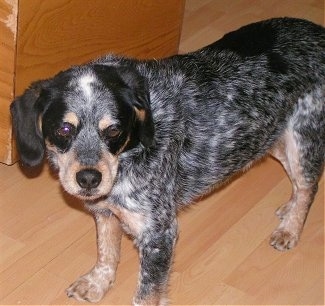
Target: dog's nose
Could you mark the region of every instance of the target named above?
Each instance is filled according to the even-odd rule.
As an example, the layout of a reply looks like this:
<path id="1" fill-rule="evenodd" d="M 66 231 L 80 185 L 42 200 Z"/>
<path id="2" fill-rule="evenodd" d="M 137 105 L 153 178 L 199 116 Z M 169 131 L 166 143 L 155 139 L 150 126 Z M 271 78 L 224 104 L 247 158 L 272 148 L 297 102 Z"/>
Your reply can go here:
<path id="1" fill-rule="evenodd" d="M 85 169 L 78 172 L 77 171 L 76 177 L 77 183 L 78 183 L 80 187 L 88 189 L 95 188 L 99 185 L 102 179 L 102 174 L 98 171 L 94 169 Z"/>

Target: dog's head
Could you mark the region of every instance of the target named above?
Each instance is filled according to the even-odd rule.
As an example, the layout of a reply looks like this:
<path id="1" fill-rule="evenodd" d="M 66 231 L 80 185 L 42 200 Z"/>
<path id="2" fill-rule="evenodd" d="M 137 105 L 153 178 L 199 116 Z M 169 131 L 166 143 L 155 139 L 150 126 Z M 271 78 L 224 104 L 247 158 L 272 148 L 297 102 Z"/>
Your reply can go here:
<path id="1" fill-rule="evenodd" d="M 11 111 L 18 149 L 23 165 L 34 166 L 41 164 L 46 150 L 50 161 L 59 171 L 60 180 L 64 188 L 71 194 L 86 200 L 96 199 L 109 193 L 113 185 L 117 173 L 119 157 L 122 153 L 138 146 L 151 147 L 154 142 L 154 126 L 151 114 L 148 87 L 145 79 L 135 69 L 131 68 L 89 64 L 83 66 L 75 67 L 60 73 L 52 79 L 36 82 L 11 104 Z"/>

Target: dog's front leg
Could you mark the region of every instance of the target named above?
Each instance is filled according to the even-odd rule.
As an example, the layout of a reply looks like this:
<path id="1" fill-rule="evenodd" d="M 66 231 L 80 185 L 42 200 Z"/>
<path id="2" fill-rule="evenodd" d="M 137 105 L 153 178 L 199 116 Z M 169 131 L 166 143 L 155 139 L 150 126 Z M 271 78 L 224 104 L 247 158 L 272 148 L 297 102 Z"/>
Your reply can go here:
<path id="1" fill-rule="evenodd" d="M 95 265 L 90 272 L 77 279 L 67 290 L 67 295 L 81 301 L 97 302 L 100 301 L 108 290 L 113 284 L 115 280 L 115 276 L 120 254 L 120 247 L 122 232 L 120 222 L 113 214 L 107 215 L 95 214 L 94 218 L 96 222 L 97 236 L 97 250 L 98 254 L 97 261 Z"/>
<path id="2" fill-rule="evenodd" d="M 143 233 L 142 234 L 140 239 L 137 239 L 137 244 L 139 248 L 140 256 L 140 272 L 137 292 L 133 302 L 136 305 L 164 305 L 168 304 L 167 295 L 167 288 L 169 275 L 177 233 L 177 222 L 175 221 L 167 227 L 164 225 L 156 225 Z"/>

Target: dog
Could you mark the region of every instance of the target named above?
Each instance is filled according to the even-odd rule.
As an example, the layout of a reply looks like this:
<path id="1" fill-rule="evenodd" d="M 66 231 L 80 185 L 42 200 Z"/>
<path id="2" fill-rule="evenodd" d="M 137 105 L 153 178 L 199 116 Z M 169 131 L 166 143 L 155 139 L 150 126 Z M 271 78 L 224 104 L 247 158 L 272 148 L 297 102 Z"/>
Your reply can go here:
<path id="1" fill-rule="evenodd" d="M 33 83 L 26 91 L 11 104 L 12 120 L 22 165 L 38 166 L 46 155 L 51 165 L 57 170 L 61 184 L 67 192 L 84 201 L 86 209 L 92 213 L 96 222 L 98 254 L 97 262 L 90 272 L 76 280 L 67 290 L 67 295 L 81 301 L 99 302 L 113 284 L 119 259 L 121 237 L 123 232 L 130 235 L 139 251 L 140 269 L 137 290 L 132 302 L 136 305 L 163 305 L 168 303 L 167 288 L 175 243 L 178 235 L 177 222 L 178 211 L 192 203 L 198 198 L 267 155 L 271 155 L 280 161 L 292 182 L 293 189 L 291 199 L 276 211 L 281 223 L 271 235 L 270 244 L 278 250 L 283 251 L 293 248 L 298 242 L 310 207 L 317 191 L 319 178 L 323 174 L 325 147 L 325 28 L 305 20 L 288 18 L 275 18 L 245 26 L 224 36 L 219 40 L 197 51 L 157 60 L 138 60 L 110 54 L 82 65 L 72 67 L 51 78 Z"/>

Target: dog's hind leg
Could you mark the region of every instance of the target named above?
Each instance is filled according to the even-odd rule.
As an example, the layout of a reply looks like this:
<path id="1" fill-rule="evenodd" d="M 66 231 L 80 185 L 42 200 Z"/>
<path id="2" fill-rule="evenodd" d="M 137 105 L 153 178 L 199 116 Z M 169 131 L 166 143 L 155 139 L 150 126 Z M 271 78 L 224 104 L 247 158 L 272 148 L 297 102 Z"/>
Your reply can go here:
<path id="1" fill-rule="evenodd" d="M 120 222 L 113 214 L 109 215 L 95 214 L 96 227 L 97 231 L 97 247 L 98 255 L 96 264 L 89 273 L 86 274 L 77 279 L 67 290 L 67 295 L 80 301 L 97 302 L 101 300 L 107 291 L 113 284 L 115 280 L 115 275 L 117 267 L 119 261 L 122 230 Z"/>
<path id="2" fill-rule="evenodd" d="M 293 188 L 291 198 L 289 202 L 281 206 L 276 212 L 281 221 L 279 227 L 271 234 L 270 244 L 275 248 L 281 251 L 293 248 L 298 242 L 311 205 L 318 188 L 318 180 L 322 173 L 324 165 L 325 115 L 324 97 L 318 94 L 306 95 L 303 99 L 299 99 L 298 107 L 287 128 L 283 136 L 273 148 L 270 153 L 281 162 L 287 173 L 292 183 Z"/>

